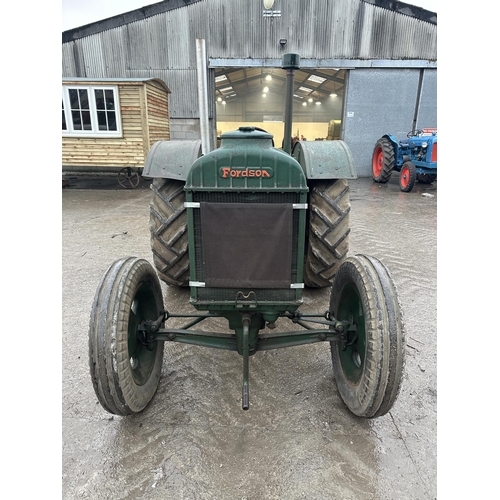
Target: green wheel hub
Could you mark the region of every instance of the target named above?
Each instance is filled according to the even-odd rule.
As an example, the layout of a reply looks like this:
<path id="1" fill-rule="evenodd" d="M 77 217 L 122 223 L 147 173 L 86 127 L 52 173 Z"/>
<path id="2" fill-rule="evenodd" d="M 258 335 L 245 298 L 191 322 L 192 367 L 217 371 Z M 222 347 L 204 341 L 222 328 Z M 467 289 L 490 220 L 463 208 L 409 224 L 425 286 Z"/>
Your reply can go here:
<path id="1" fill-rule="evenodd" d="M 356 289 L 352 284 L 347 284 L 343 290 L 339 302 L 337 320 L 347 320 L 356 328 L 357 336 L 353 342 L 354 331 L 350 333 L 348 345 L 343 349 L 338 344 L 340 362 L 346 377 L 350 383 L 356 385 L 360 382 L 363 371 L 363 367 L 365 362 L 366 352 L 365 319 L 361 300 Z"/>
<path id="2" fill-rule="evenodd" d="M 131 304 L 128 328 L 128 341 L 129 361 L 134 381 L 137 385 L 143 385 L 148 381 L 154 368 L 158 343 L 154 342 L 145 346 L 138 331 L 138 327 L 141 322 L 158 317 L 159 313 L 156 307 L 154 293 L 148 283 L 143 283 L 139 288 Z"/>

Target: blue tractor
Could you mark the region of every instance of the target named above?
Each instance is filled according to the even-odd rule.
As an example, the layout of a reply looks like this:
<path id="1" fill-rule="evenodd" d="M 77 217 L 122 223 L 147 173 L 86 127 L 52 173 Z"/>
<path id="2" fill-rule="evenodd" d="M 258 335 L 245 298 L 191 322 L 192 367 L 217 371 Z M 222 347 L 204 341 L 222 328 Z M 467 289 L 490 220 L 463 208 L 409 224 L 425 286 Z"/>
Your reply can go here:
<path id="1" fill-rule="evenodd" d="M 399 184 L 402 191 L 410 192 L 413 188 L 416 181 L 429 185 L 437 179 L 437 129 L 426 128 L 422 130 L 418 130 L 407 134 L 408 139 L 398 141 L 391 134 L 386 134 L 377 141 L 372 155 L 372 172 L 374 181 L 380 183 L 387 183 L 391 176 L 393 170 L 400 172 Z"/>

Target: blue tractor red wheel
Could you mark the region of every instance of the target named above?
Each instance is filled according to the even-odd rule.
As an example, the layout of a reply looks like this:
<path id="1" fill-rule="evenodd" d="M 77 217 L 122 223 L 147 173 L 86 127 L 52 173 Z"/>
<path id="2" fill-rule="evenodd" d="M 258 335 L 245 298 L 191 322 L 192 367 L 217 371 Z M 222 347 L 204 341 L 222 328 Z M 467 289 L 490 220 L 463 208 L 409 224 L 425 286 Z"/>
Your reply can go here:
<path id="1" fill-rule="evenodd" d="M 383 183 L 387 183 L 391 176 L 395 161 L 395 157 L 394 146 L 388 138 L 383 137 L 377 141 L 372 156 L 372 174 L 374 182 Z"/>
<path id="2" fill-rule="evenodd" d="M 410 192 L 413 188 L 415 184 L 417 175 L 416 172 L 416 168 L 414 163 L 410 161 L 406 161 L 403 165 L 401 169 L 399 181 L 401 191 L 406 192 Z"/>

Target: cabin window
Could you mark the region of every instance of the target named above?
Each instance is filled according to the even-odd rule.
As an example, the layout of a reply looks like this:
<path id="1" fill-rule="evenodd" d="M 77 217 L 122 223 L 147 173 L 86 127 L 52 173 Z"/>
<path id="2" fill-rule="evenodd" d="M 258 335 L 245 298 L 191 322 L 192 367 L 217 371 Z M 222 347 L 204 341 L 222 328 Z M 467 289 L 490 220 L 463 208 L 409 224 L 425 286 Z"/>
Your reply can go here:
<path id="1" fill-rule="evenodd" d="M 62 132 L 67 131 L 67 127 L 65 114 L 64 103 L 64 99 L 62 102 Z"/>
<path id="2" fill-rule="evenodd" d="M 76 86 L 63 85 L 62 90 L 62 132 L 64 136 L 95 136 L 122 137 L 119 111 L 118 90 L 116 86 Z"/>

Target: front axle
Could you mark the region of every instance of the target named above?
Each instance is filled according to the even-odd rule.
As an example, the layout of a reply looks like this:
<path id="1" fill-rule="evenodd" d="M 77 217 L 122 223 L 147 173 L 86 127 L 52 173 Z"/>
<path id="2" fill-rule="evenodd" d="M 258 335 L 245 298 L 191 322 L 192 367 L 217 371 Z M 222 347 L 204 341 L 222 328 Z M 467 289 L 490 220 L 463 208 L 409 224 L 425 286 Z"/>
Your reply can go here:
<path id="1" fill-rule="evenodd" d="M 137 328 L 137 339 L 150 350 L 156 341 L 177 342 L 206 347 L 236 351 L 243 357 L 243 373 L 242 406 L 244 410 L 249 410 L 249 357 L 253 355 L 258 351 L 302 345 L 320 342 L 339 342 L 342 350 L 356 341 L 356 325 L 345 321 L 338 321 L 328 312 L 322 315 L 318 314 L 303 314 L 297 311 L 290 313 L 282 313 L 277 315 L 303 327 L 303 330 L 293 331 L 259 333 L 261 329 L 265 328 L 266 324 L 261 314 L 253 312 L 238 312 L 236 316 L 229 317 L 213 313 L 189 315 L 185 314 L 171 314 L 162 310 L 160 316 L 154 321 L 148 320 L 139 324 Z M 235 333 L 208 333 L 203 331 L 191 330 L 192 327 L 208 318 L 227 317 Z M 167 328 L 166 324 L 170 318 L 190 318 L 189 322 L 180 328 Z M 275 328 L 274 322 L 267 322 L 268 328 Z M 320 329 L 311 326 L 311 324 L 322 325 Z"/>

